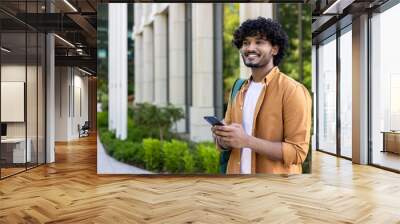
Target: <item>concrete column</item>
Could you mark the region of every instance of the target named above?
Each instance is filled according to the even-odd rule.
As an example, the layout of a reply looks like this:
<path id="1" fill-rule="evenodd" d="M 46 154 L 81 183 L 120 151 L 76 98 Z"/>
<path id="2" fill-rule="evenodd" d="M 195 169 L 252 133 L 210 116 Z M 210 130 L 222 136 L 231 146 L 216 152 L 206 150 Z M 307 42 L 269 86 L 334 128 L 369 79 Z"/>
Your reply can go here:
<path id="1" fill-rule="evenodd" d="M 193 71 L 193 106 L 191 107 L 190 136 L 191 140 L 196 141 L 211 140 L 212 136 L 209 124 L 204 121 L 203 116 L 212 115 L 215 113 L 214 106 L 214 90 L 213 85 L 214 77 L 213 79 L 214 69 L 214 46 L 213 42 L 214 38 L 213 19 L 213 4 L 209 3 L 204 3 L 200 4 L 192 4 L 193 22 Z"/>
<path id="2" fill-rule="evenodd" d="M 115 28 L 116 24 L 114 20 L 114 19 L 111 18 L 114 14 L 113 10 L 111 10 L 111 4 L 110 4 L 108 25 L 109 31 L 108 33 L 109 43 L 108 49 L 109 53 L 108 61 L 109 65 L 108 70 L 108 118 L 109 116 L 108 123 L 108 127 L 110 131 L 115 130 L 114 109 L 115 100 L 114 97 L 115 90 L 114 86 L 116 75 L 111 68 L 116 67 L 112 64 L 115 63 L 113 57 L 112 57 L 114 54 L 114 50 L 111 46 L 115 45 L 114 40 L 112 41 L 114 37 L 112 32 Z"/>
<path id="3" fill-rule="evenodd" d="M 156 14 L 154 22 L 154 73 L 155 77 L 154 81 L 155 89 L 155 101 L 154 99 L 155 104 L 163 106 L 167 104 L 167 67 L 168 69 L 167 62 L 167 24 L 168 26 L 167 16 L 164 14 Z"/>
<path id="4" fill-rule="evenodd" d="M 127 137 L 127 83 L 128 85 L 127 76 L 127 4 L 109 4 L 109 83 L 109 108 L 110 112 L 109 116 L 111 124 L 111 128 L 115 129 L 117 138 L 124 139 Z"/>
<path id="5" fill-rule="evenodd" d="M 145 25 L 143 29 L 143 84 L 143 101 L 146 102 L 153 103 L 154 101 L 154 47 L 153 26 L 151 25 Z"/>
<path id="6" fill-rule="evenodd" d="M 144 14 L 143 15 L 144 19 L 143 17 L 143 25 L 148 25 L 146 24 L 150 23 L 151 17 L 152 7 L 152 3 L 142 3 L 143 9 Z"/>
<path id="7" fill-rule="evenodd" d="M 92 76 L 88 78 L 88 119 L 90 123 L 90 131 L 97 131 L 97 111 L 96 107 L 97 101 L 97 78 L 94 76 Z"/>
<path id="8" fill-rule="evenodd" d="M 114 121 L 113 111 L 114 107 L 113 103 L 115 103 L 114 98 L 113 100 L 114 90 L 114 79 L 111 74 L 110 72 L 110 68 L 109 67 L 108 80 L 108 126 L 109 130 L 115 130 Z"/>
<path id="9" fill-rule="evenodd" d="M 353 20 L 352 29 L 352 71 L 353 75 L 352 84 L 352 97 L 353 95 L 352 104 L 352 162 L 360 164 L 368 164 L 368 38 L 367 40 L 368 32 L 368 15 L 365 14 L 358 17 Z"/>
<path id="10" fill-rule="evenodd" d="M 260 16 L 267 18 L 273 18 L 273 4 L 269 3 L 240 3 L 239 7 L 240 19 L 240 23 L 242 23 L 248 19 L 255 19 Z M 245 66 L 241 57 L 240 55 L 240 77 L 243 78 L 248 78 L 251 74 L 251 70 Z"/>
<path id="11" fill-rule="evenodd" d="M 135 97 L 134 102 L 137 103 L 141 103 L 143 100 L 143 49 L 143 39 L 142 35 L 136 33 L 135 38 L 135 53 L 134 57 L 135 67 L 135 87 L 134 89 L 135 93 Z"/>
<path id="12" fill-rule="evenodd" d="M 55 162 L 55 143 L 54 145 L 55 137 L 55 47 L 54 34 L 50 33 L 46 35 L 46 96 L 46 154 L 46 163 L 51 163 Z M 47 5 L 50 6 L 50 4 Z"/>
<path id="13" fill-rule="evenodd" d="M 54 135 L 55 141 L 67 141 L 71 140 L 72 136 L 71 135 L 72 115 L 73 95 L 72 91 L 73 89 L 71 79 L 72 81 L 71 74 L 72 76 L 71 67 L 55 67 L 55 109 L 54 113 L 55 115 L 55 128 Z"/>
<path id="14" fill-rule="evenodd" d="M 169 91 L 170 103 L 185 110 L 185 3 L 171 3 L 169 7 L 169 55 Z M 185 118 L 177 122 L 177 128 L 176 126 L 178 132 L 186 132 L 186 125 Z M 200 16 L 203 18 L 203 15 Z"/>
<path id="15" fill-rule="evenodd" d="M 143 16 L 143 6 L 142 8 L 143 3 L 135 3 L 134 6 L 134 19 L 135 33 L 139 33 L 138 30 L 140 29 L 141 23 L 141 19 Z"/>

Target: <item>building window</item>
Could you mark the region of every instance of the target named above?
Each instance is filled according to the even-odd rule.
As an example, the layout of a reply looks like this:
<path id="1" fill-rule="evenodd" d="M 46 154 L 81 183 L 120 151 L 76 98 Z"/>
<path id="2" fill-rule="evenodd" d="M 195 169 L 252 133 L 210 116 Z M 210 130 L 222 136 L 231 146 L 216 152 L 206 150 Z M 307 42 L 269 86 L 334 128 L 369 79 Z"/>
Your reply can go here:
<path id="1" fill-rule="evenodd" d="M 340 154 L 345 157 L 352 158 L 352 36 L 351 25 L 341 31 L 341 35 L 339 39 L 340 47 L 340 107 Z"/>
<path id="2" fill-rule="evenodd" d="M 336 154 L 336 91 L 336 35 L 333 35 L 325 41 L 320 44 L 318 48 L 318 97 L 318 149 L 327 152 Z"/>
<path id="3" fill-rule="evenodd" d="M 0 11 L 0 96 L 0 111 L 1 135 L 2 137 L 0 147 L 0 179 L 10 176 L 45 163 L 45 76 L 46 70 L 45 66 L 46 54 L 45 48 L 46 40 L 44 33 L 20 21 L 15 17 Z M 29 4 L 21 2 L 19 4 L 20 8 L 14 10 L 18 14 L 26 19 L 29 14 L 43 13 L 43 9 L 39 7 L 45 3 L 42 1 L 36 1 Z M 8 6 L 11 2 L 1 6 Z"/>
<path id="4" fill-rule="evenodd" d="M 400 170 L 400 102 L 399 98 L 400 92 L 400 68 L 398 60 L 398 52 L 400 52 L 400 45 L 397 43 L 400 38 L 400 34 L 395 28 L 400 20 L 400 3 L 387 10 L 378 14 L 374 14 L 371 20 L 371 96 L 370 100 L 371 118 L 372 156 L 372 164 L 379 165 L 393 169 Z"/>

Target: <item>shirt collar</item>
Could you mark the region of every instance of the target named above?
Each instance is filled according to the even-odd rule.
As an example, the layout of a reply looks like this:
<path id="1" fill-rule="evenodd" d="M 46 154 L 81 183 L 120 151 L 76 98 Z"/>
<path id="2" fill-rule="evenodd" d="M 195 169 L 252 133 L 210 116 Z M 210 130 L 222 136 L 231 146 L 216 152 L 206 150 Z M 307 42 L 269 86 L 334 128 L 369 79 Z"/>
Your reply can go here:
<path id="1" fill-rule="evenodd" d="M 276 66 L 274 67 L 273 67 L 269 73 L 263 78 L 262 83 L 266 85 L 267 87 L 273 79 L 280 71 L 278 67 Z M 253 79 L 253 76 L 250 76 L 250 78 L 246 80 L 245 86 L 247 87 Z"/>

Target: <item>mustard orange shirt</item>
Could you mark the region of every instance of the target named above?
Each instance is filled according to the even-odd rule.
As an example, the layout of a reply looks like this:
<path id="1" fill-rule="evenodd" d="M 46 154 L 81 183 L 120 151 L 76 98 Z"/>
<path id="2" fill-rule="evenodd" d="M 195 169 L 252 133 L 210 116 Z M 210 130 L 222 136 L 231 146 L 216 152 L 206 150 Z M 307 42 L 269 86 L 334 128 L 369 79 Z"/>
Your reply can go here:
<path id="1" fill-rule="evenodd" d="M 254 117 L 252 134 L 256 137 L 274 142 L 282 142 L 282 147 L 283 161 L 270 160 L 266 155 L 259 154 L 252 151 L 252 165 L 251 163 L 252 174 L 257 173 L 286 174 L 298 174 L 302 173 L 302 164 L 306 157 L 308 151 L 310 138 L 312 101 L 309 92 L 303 85 L 291 78 L 281 72 L 278 67 L 274 67 L 262 82 L 264 86 L 257 101 Z M 224 120 L 227 124 L 236 123 L 242 124 L 243 106 L 245 95 L 250 83 L 251 76 L 243 85 L 235 97 L 229 101 Z M 241 148 L 233 148 L 228 163 L 227 170 L 227 174 L 240 174 Z"/>

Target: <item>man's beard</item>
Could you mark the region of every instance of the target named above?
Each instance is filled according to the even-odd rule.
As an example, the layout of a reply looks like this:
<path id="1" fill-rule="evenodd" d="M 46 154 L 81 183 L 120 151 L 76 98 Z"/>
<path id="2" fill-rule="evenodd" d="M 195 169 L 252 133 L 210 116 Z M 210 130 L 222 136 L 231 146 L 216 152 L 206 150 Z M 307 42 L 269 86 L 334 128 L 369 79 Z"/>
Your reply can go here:
<path id="1" fill-rule="evenodd" d="M 244 65 L 250 68 L 258 68 L 263 67 L 269 63 L 269 61 L 264 62 L 266 63 L 261 63 L 264 61 L 259 61 L 258 63 L 246 62 L 245 56 L 243 55 L 242 54 L 242 59 L 244 63 Z"/>
<path id="2" fill-rule="evenodd" d="M 263 67 L 258 63 L 250 63 L 252 62 L 248 63 L 244 61 L 245 66 L 249 67 L 250 68 L 256 68 Z"/>

